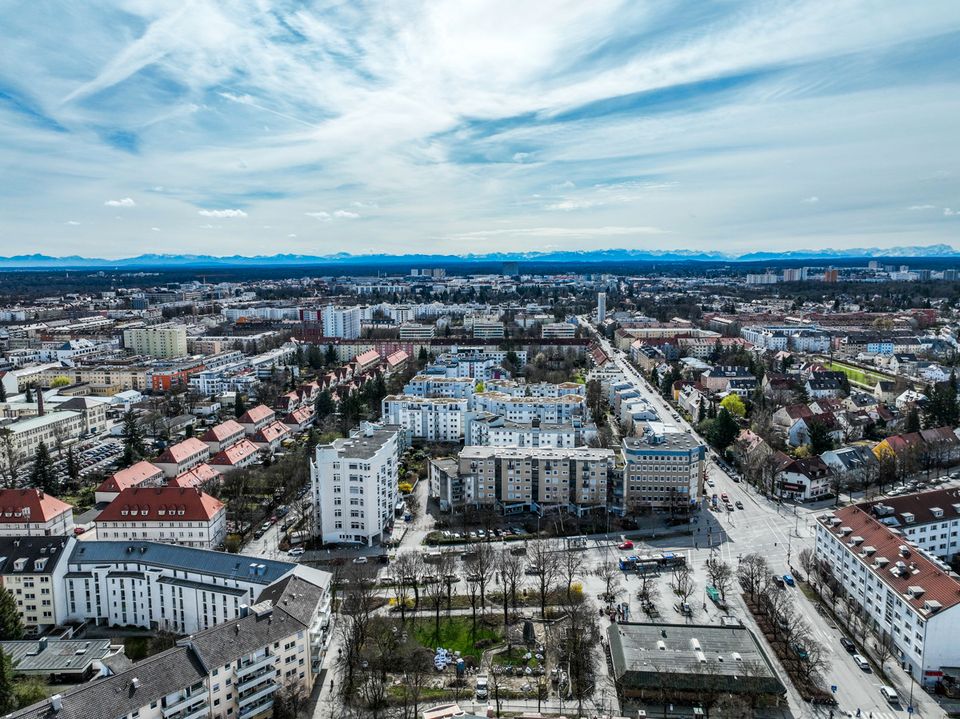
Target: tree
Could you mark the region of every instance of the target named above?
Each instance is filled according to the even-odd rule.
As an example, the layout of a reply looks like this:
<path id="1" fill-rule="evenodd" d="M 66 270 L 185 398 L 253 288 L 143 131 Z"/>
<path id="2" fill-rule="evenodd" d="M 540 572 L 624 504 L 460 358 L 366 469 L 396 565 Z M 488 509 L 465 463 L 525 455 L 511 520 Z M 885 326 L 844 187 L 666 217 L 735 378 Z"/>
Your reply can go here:
<path id="1" fill-rule="evenodd" d="M 49 452 L 45 443 L 41 441 L 37 447 L 33 462 L 33 466 L 30 477 L 31 485 L 47 493 L 54 494 L 58 486 L 57 476 Z"/>
<path id="2" fill-rule="evenodd" d="M 905 421 L 904 433 L 912 433 L 919 432 L 921 428 L 920 417 L 916 406 L 912 406 L 908 412 Z"/>
<path id="3" fill-rule="evenodd" d="M 121 461 L 124 467 L 129 467 L 144 456 L 145 450 L 143 432 L 135 413 L 131 410 L 124 413 L 122 434 L 124 449 Z"/>
<path id="4" fill-rule="evenodd" d="M 63 375 L 58 375 L 51 380 L 50 384 L 50 388 L 58 388 L 70 385 L 71 383 L 70 379 Z"/>
<path id="5" fill-rule="evenodd" d="M 808 431 L 810 450 L 811 454 L 815 455 L 819 455 L 833 448 L 834 444 L 829 432 L 829 428 L 821 421 L 817 419 L 812 419 L 808 425 Z"/>
<path id="6" fill-rule="evenodd" d="M 237 418 L 241 417 L 246 411 L 246 407 L 243 394 L 238 391 L 235 393 L 234 406 L 233 410 L 234 412 L 234 417 Z"/>
<path id="7" fill-rule="evenodd" d="M 12 592 L 4 587 L 0 587 L 0 641 L 20 640 L 23 636 L 24 630 L 21 616 L 18 610 L 16 599 Z"/>
<path id="8" fill-rule="evenodd" d="M 335 405 L 331 394 L 329 390 L 325 388 L 318 394 L 315 404 L 316 422 L 321 422 L 329 416 L 335 411 Z"/>
<path id="9" fill-rule="evenodd" d="M 5 715 L 10 713 L 17 708 L 12 662 L 9 656 L 4 652 L 0 651 L 0 713 Z"/>
<path id="10" fill-rule="evenodd" d="M 0 471 L 2 471 L 2 477 L 5 488 L 12 488 L 17 475 L 20 456 L 13 439 L 13 432 L 7 427 L 0 427 Z"/>
<path id="11" fill-rule="evenodd" d="M 618 566 L 614 562 L 606 561 L 601 561 L 595 568 L 593 573 L 603 582 L 604 586 L 603 600 L 609 604 L 614 602 L 621 589 L 621 572 Z"/>
<path id="12" fill-rule="evenodd" d="M 524 562 L 521 556 L 515 555 L 508 549 L 504 549 L 500 553 L 497 564 L 504 590 L 503 600 L 504 620 L 506 624 L 508 617 L 507 605 L 508 597 L 511 605 L 516 609 L 518 590 L 522 584 L 524 577 Z"/>
<path id="13" fill-rule="evenodd" d="M 693 571 L 686 563 L 675 565 L 671 573 L 670 585 L 671 589 L 678 598 L 680 603 L 687 602 L 692 595 L 694 590 Z"/>
<path id="14" fill-rule="evenodd" d="M 703 423 L 703 432 L 709 442 L 720 452 L 724 451 L 734 440 L 739 433 L 739 428 L 736 422 L 730 413 L 726 408 L 721 407 L 717 415 L 716 419 L 707 421 Z"/>
<path id="15" fill-rule="evenodd" d="M 530 567 L 529 572 L 536 577 L 539 594 L 539 600 L 542 618 L 546 616 L 545 609 L 549 593 L 554 586 L 559 566 L 556 553 L 551 543 L 546 540 L 538 538 L 530 544 Z"/>
<path id="16" fill-rule="evenodd" d="M 292 683 L 283 685 L 273 694 L 272 719 L 299 719 L 307 715 L 309 704 L 308 698 L 303 689 L 299 684 Z"/>
<path id="17" fill-rule="evenodd" d="M 25 392 L 25 403 L 31 403 L 34 401 L 32 387 L 31 385 L 27 385 Z"/>
<path id="18" fill-rule="evenodd" d="M 746 415 L 746 406 L 742 399 L 736 394 L 731 393 L 724 398 L 721 402 L 721 407 L 725 409 L 734 416 L 742 418 Z"/>
<path id="19" fill-rule="evenodd" d="M 737 577 L 744 589 L 750 596 L 751 600 L 755 600 L 770 575 L 770 568 L 765 557 L 759 554 L 753 553 L 747 555 L 742 558 L 737 570 Z"/>
<path id="20" fill-rule="evenodd" d="M 78 485 L 80 477 L 80 466 L 75 454 L 72 445 L 68 450 L 66 462 L 66 472 L 71 485 L 71 489 L 75 489 Z"/>
<path id="21" fill-rule="evenodd" d="M 725 601 L 727 592 L 731 588 L 733 576 L 733 571 L 729 564 L 723 561 L 715 552 L 712 551 L 706 562 L 706 568 L 707 574 L 713 587 L 720 593 L 721 599 Z"/>
<path id="22" fill-rule="evenodd" d="M 0 402 L 7 402 L 7 395 L 6 388 L 1 379 L 0 380 Z"/>

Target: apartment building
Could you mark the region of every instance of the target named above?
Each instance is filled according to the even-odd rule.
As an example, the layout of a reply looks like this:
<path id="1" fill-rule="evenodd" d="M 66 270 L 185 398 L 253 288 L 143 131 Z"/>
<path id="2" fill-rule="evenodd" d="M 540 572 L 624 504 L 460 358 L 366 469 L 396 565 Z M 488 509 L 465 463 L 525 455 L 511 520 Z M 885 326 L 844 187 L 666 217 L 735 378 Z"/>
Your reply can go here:
<path id="1" fill-rule="evenodd" d="M 568 424 L 541 423 L 538 419 L 531 422 L 514 422 L 506 420 L 500 416 L 483 414 L 471 418 L 465 443 L 469 445 L 529 447 L 536 448 L 571 448 L 587 444 L 591 438 L 596 436 L 596 426 L 590 423 L 583 422 L 582 418 L 576 417 Z"/>
<path id="2" fill-rule="evenodd" d="M 320 673 L 330 635 L 328 575 L 323 573 L 320 582 L 295 576 L 269 588 L 256 603 L 242 605 L 238 617 L 183 638 L 175 647 L 143 660 L 127 670 L 96 681 L 78 685 L 11 714 L 19 719 L 47 719 L 51 716 L 156 719 L 255 719 L 272 715 L 275 694 L 283 687 L 309 697 Z"/>
<path id="3" fill-rule="evenodd" d="M 209 459 L 208 464 L 218 471 L 225 474 L 237 469 L 252 466 L 260 461 L 261 453 L 257 445 L 245 438 L 222 449 Z"/>
<path id="4" fill-rule="evenodd" d="M 165 359 L 174 359 L 188 355 L 185 325 L 161 325 L 157 326 L 128 329 L 123 331 L 123 346 L 136 355 L 143 355 Z"/>
<path id="5" fill-rule="evenodd" d="M 95 491 L 95 501 L 99 503 L 103 502 L 110 503 L 125 489 L 136 487 L 142 487 L 161 486 L 166 483 L 166 476 L 161 468 L 147 461 L 140 461 L 129 467 L 118 471 L 102 482 Z"/>
<path id="6" fill-rule="evenodd" d="M 329 305 L 323 308 L 322 316 L 323 332 L 326 337 L 334 337 L 346 339 L 356 339 L 360 337 L 362 316 L 362 310 L 359 306 L 349 307 L 341 307 Z"/>
<path id="7" fill-rule="evenodd" d="M 606 505 L 608 476 L 614 457 L 613 450 L 594 448 L 532 448 L 467 446 L 460 452 L 457 470 L 463 479 L 463 502 L 467 504 L 495 504 L 505 512 L 530 510 L 539 511 L 564 507 L 578 513 Z"/>
<path id="8" fill-rule="evenodd" d="M 576 333 L 576 326 L 568 322 L 554 322 L 542 325 L 541 334 L 543 338 L 566 339 L 575 337 Z"/>
<path id="9" fill-rule="evenodd" d="M 276 420 L 276 416 L 275 412 L 264 404 L 260 404 L 246 411 L 237 421 L 243 427 L 245 432 L 248 436 L 253 435 Z"/>
<path id="10" fill-rule="evenodd" d="M 468 400 L 461 398 L 433 397 L 420 397 L 404 395 L 388 395 L 382 401 L 382 413 L 383 421 L 389 424 L 403 427 L 411 439 L 422 439 L 427 441 L 450 442 L 458 442 L 463 440 L 468 419 Z"/>
<path id="11" fill-rule="evenodd" d="M 197 489 L 173 486 L 147 488 L 139 487 L 125 489 L 100 514 L 95 520 L 98 540 L 122 540 L 137 539 L 171 543 L 209 549 L 220 547 L 226 535 L 226 506 L 215 498 Z"/>
<path id="12" fill-rule="evenodd" d="M 586 416 L 586 401 L 583 395 L 573 394 L 556 397 L 517 397 L 501 392 L 477 392 L 473 398 L 473 409 L 478 412 L 486 412 L 503 416 L 507 420 L 517 422 L 531 422 L 536 419 L 542 423 L 555 424 L 568 424 L 576 417 Z"/>
<path id="13" fill-rule="evenodd" d="M 472 337 L 480 339 L 501 339 L 505 337 L 505 324 L 497 320 L 483 319 L 477 319 L 472 324 Z"/>
<path id="14" fill-rule="evenodd" d="M 208 460 L 210 456 L 210 449 L 206 443 L 195 437 L 190 437 L 167 448 L 153 463 L 162 470 L 166 477 L 173 478 Z"/>
<path id="15" fill-rule="evenodd" d="M 648 430 L 638 437 L 630 437 L 622 439 L 622 452 L 624 461 L 622 497 L 618 498 L 622 503 L 624 511 L 629 512 L 650 508 L 666 510 L 677 513 L 686 513 L 703 492 L 705 456 L 705 447 L 691 435 L 683 432 L 663 433 Z"/>
<path id="16" fill-rule="evenodd" d="M 315 517 L 315 532 L 326 543 L 343 542 L 372 545 L 383 541 L 393 523 L 395 507 L 400 500 L 397 475 L 400 449 L 405 431 L 394 425 L 374 425 L 365 423 L 360 429 L 353 432 L 349 438 L 340 438 L 329 444 L 318 445 L 310 468 Z"/>
<path id="17" fill-rule="evenodd" d="M 67 570 L 66 559 L 76 541 L 72 536 L 28 537 L 0 536 L 0 584 L 14 595 L 17 608 L 27 634 L 38 634 L 62 622 L 66 615 L 60 588 Z"/>
<path id="18" fill-rule="evenodd" d="M 434 397 L 471 398 L 474 392 L 476 384 L 475 380 L 470 377 L 451 377 L 428 374 L 421 374 L 413 377 L 404 387 L 403 394 L 413 396 L 430 398 Z"/>
<path id="19" fill-rule="evenodd" d="M 917 682 L 926 687 L 933 686 L 942 674 L 942 668 L 960 666 L 960 647 L 955 640 L 960 628 L 960 578 L 941 562 L 928 556 L 895 528 L 885 525 L 869 512 L 858 506 L 849 506 L 821 516 L 817 521 L 815 553 L 817 560 L 825 565 L 867 623 L 870 631 L 892 643 L 893 657 Z"/>
<path id="20" fill-rule="evenodd" d="M 76 439 L 85 432 L 86 423 L 82 412 L 64 410 L 58 410 L 41 415 L 14 421 L 1 426 L 8 431 L 12 453 L 13 464 L 17 465 L 22 461 L 32 458 L 41 442 L 49 448 L 55 447 L 58 441 L 68 443 Z M 6 450 L 0 453 L 0 462 L 6 468 L 10 458 Z"/>
<path id="21" fill-rule="evenodd" d="M 938 560 L 948 563 L 960 550 L 960 490 L 952 488 L 915 493 L 857 504 L 859 508 L 873 516 L 879 523 L 898 532 L 909 542 Z"/>
<path id="22" fill-rule="evenodd" d="M 399 326 L 399 336 L 400 340 L 417 340 L 432 339 L 435 335 L 436 329 L 435 325 L 431 325 L 409 322 L 405 322 Z"/>
<path id="23" fill-rule="evenodd" d="M 74 530 L 73 510 L 72 506 L 38 489 L 0 489 L 0 536 L 20 537 L 67 536 L 72 535 Z"/>
<path id="24" fill-rule="evenodd" d="M 232 419 L 229 419 L 209 429 L 199 438 L 206 443 L 211 453 L 217 453 L 235 444 L 241 440 L 246 436 L 244 427 L 238 422 Z"/>

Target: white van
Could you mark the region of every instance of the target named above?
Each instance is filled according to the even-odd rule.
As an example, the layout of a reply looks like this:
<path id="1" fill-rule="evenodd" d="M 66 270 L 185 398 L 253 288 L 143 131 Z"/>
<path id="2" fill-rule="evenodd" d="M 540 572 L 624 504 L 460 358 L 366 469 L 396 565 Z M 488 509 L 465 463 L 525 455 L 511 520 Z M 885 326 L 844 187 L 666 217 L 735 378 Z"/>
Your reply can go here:
<path id="1" fill-rule="evenodd" d="M 884 685 L 880 687 L 880 692 L 883 697 L 891 704 L 899 704 L 900 700 L 898 695 L 896 691 L 892 688 Z"/>
<path id="2" fill-rule="evenodd" d="M 476 698 L 480 700 L 486 699 L 488 696 L 488 679 L 486 675 L 481 675 L 477 677 L 476 684 Z"/>
<path id="3" fill-rule="evenodd" d="M 870 667 L 868 662 L 862 655 L 858 654 L 853 654 L 852 658 L 859 668 L 864 671 L 869 671 Z"/>

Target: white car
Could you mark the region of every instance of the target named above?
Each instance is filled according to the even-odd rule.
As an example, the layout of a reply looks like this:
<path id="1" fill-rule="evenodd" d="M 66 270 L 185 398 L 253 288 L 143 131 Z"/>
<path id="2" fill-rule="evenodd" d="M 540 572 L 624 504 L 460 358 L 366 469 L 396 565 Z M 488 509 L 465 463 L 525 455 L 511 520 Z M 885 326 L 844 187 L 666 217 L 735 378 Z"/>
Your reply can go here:
<path id="1" fill-rule="evenodd" d="M 715 487 L 715 483 L 714 480 L 710 479 L 709 478 L 706 482 L 706 484 L 710 487 Z"/>
<path id="2" fill-rule="evenodd" d="M 296 547 L 288 551 L 288 556 L 293 557 L 298 557 L 303 555 L 305 551 L 302 547 Z"/>
<path id="3" fill-rule="evenodd" d="M 361 557 L 356 557 L 353 561 L 354 564 L 364 564 L 368 563 L 368 558 L 364 556 L 359 556 Z"/>

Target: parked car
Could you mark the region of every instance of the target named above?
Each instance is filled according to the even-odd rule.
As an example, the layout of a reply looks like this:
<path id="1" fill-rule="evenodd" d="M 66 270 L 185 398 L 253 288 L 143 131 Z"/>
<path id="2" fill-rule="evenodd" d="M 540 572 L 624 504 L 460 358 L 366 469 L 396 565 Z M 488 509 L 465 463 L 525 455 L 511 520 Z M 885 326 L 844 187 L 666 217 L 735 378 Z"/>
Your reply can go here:
<path id="1" fill-rule="evenodd" d="M 744 508 L 743 502 L 738 500 L 735 504 L 736 508 L 740 510 L 743 510 Z"/>
<path id="2" fill-rule="evenodd" d="M 618 549 L 623 550 L 629 550 L 634 548 L 634 544 L 631 540 L 626 540 L 619 545 L 618 544 Z"/>
<path id="3" fill-rule="evenodd" d="M 851 657 L 855 663 L 861 670 L 869 672 L 870 668 L 869 662 L 861 655 L 856 653 Z"/>
<path id="4" fill-rule="evenodd" d="M 784 578 L 780 575 L 772 575 L 771 580 L 774 584 L 776 586 L 780 588 L 784 588 Z"/>
<path id="5" fill-rule="evenodd" d="M 788 586 L 793 587 L 795 586 L 795 581 L 792 575 L 786 573 L 783 577 L 783 583 Z"/>
<path id="6" fill-rule="evenodd" d="M 880 687 L 880 692 L 883 697 L 891 704 L 899 704 L 900 702 L 899 696 L 895 690 L 888 686 L 884 685 Z"/>
<path id="7" fill-rule="evenodd" d="M 847 652 L 852 654 L 856 652 L 856 647 L 852 640 L 846 637 L 840 637 L 840 643 Z"/>
<path id="8" fill-rule="evenodd" d="M 353 561 L 354 564 L 364 564 L 368 563 L 368 558 L 364 556 L 358 556 L 360 557 L 356 557 Z"/>
<path id="9" fill-rule="evenodd" d="M 305 551 L 302 547 L 297 547 L 288 551 L 288 556 L 293 557 L 298 557 L 303 555 Z"/>

